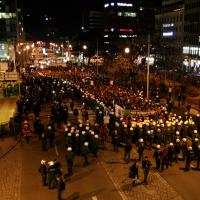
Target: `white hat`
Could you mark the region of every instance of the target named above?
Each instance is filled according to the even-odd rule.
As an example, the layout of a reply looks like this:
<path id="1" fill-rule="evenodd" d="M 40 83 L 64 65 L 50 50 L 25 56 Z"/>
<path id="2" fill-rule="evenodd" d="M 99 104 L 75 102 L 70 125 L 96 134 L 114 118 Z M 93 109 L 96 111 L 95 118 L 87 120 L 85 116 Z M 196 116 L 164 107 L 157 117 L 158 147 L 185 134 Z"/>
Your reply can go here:
<path id="1" fill-rule="evenodd" d="M 84 146 L 88 146 L 89 144 L 89 142 L 84 142 Z"/>
<path id="2" fill-rule="evenodd" d="M 199 139 L 197 138 L 193 139 L 197 142 Z"/>
<path id="3" fill-rule="evenodd" d="M 171 146 L 173 146 L 173 143 L 171 142 L 168 144 Z"/>
<path id="4" fill-rule="evenodd" d="M 82 127 L 84 125 L 80 124 L 79 123 L 79 127 Z"/>
<path id="5" fill-rule="evenodd" d="M 48 126 L 48 130 L 51 130 L 53 128 L 50 126 Z"/>
<path id="6" fill-rule="evenodd" d="M 95 138 L 99 138 L 98 137 L 97 133 L 96 135 L 94 135 Z"/>
<path id="7" fill-rule="evenodd" d="M 200 114 L 199 113 L 195 116 L 200 117 Z"/>
<path id="8" fill-rule="evenodd" d="M 72 134 L 70 133 L 66 134 L 69 136 L 72 136 Z"/>
<path id="9" fill-rule="evenodd" d="M 91 135 L 94 135 L 95 134 L 94 131 L 91 131 Z"/>
<path id="10" fill-rule="evenodd" d="M 41 164 L 45 164 L 47 162 L 45 160 L 41 160 Z"/>
<path id="11" fill-rule="evenodd" d="M 68 123 L 67 125 L 68 127 L 71 126 L 71 123 Z"/>
<path id="12" fill-rule="evenodd" d="M 79 137 L 79 133 L 76 133 L 75 136 L 78 137 Z"/>
<path id="13" fill-rule="evenodd" d="M 182 139 L 184 143 L 185 142 L 188 140 L 185 138 Z"/>
<path id="14" fill-rule="evenodd" d="M 190 146 L 189 145 L 188 150 L 192 150 L 192 146 Z"/>
<path id="15" fill-rule="evenodd" d="M 144 142 L 143 138 L 139 138 L 138 142 L 139 141 L 140 142 Z"/>
<path id="16" fill-rule="evenodd" d="M 130 127 L 130 131 L 133 131 L 133 127 Z"/>
<path id="17" fill-rule="evenodd" d="M 127 128 L 127 125 L 125 123 L 124 128 Z"/>
<path id="18" fill-rule="evenodd" d="M 85 131 L 82 131 L 82 135 L 85 135 Z"/>
<path id="19" fill-rule="evenodd" d="M 181 133 L 178 131 L 176 131 L 176 135 L 179 135 Z"/>
<path id="20" fill-rule="evenodd" d="M 197 130 L 192 131 L 195 133 L 197 133 Z"/>
<path id="21" fill-rule="evenodd" d="M 66 133 L 69 129 L 67 128 L 65 128 Z"/>
<path id="22" fill-rule="evenodd" d="M 157 147 L 155 148 L 160 149 L 160 145 L 159 144 L 155 146 Z"/>
<path id="23" fill-rule="evenodd" d="M 49 163 L 48 161 L 49 166 L 53 166 L 54 164 L 53 160 L 52 162 L 51 160 Z"/>
<path id="24" fill-rule="evenodd" d="M 148 129 L 147 134 L 150 134 L 152 132 L 149 130 Z"/>
<path id="25" fill-rule="evenodd" d="M 89 126 L 86 126 L 86 130 L 89 130 Z"/>
<path id="26" fill-rule="evenodd" d="M 25 119 L 24 124 L 27 124 L 29 122 L 26 120 Z"/>
<path id="27" fill-rule="evenodd" d="M 180 142 L 180 138 L 179 140 L 177 137 L 176 142 Z"/>
<path id="28" fill-rule="evenodd" d="M 68 147 L 67 150 L 68 151 L 72 151 L 72 147 Z"/>

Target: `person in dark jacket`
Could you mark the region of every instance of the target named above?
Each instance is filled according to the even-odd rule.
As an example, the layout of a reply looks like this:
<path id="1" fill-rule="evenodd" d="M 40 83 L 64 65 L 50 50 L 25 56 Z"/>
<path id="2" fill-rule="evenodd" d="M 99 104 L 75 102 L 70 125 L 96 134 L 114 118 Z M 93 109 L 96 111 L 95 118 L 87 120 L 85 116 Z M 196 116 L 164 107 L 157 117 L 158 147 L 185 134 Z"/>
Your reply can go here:
<path id="1" fill-rule="evenodd" d="M 62 194 L 65 189 L 65 183 L 62 176 L 57 176 L 56 179 L 57 183 L 58 197 L 57 195 L 58 199 L 58 200 L 62 200 Z"/>
<path id="2" fill-rule="evenodd" d="M 132 146 L 129 140 L 125 146 L 124 151 L 125 149 L 125 162 L 126 160 L 129 164 L 131 151 L 132 150 Z"/>
<path id="3" fill-rule="evenodd" d="M 147 156 L 146 155 L 143 161 L 142 159 L 142 165 L 144 176 L 144 183 L 147 184 L 147 180 L 150 168 L 152 164 L 151 165 L 150 159 L 149 161 Z"/>
<path id="4" fill-rule="evenodd" d="M 67 163 L 68 170 L 68 174 L 66 175 L 71 176 L 73 173 L 73 162 L 74 164 L 75 153 L 72 151 L 72 147 L 68 147 L 67 150 L 66 154 L 65 155 L 65 159 Z"/>
<path id="5" fill-rule="evenodd" d="M 130 168 L 129 177 L 133 179 L 132 185 L 134 186 L 136 184 L 136 180 L 139 179 L 139 175 L 138 171 L 139 167 L 138 160 L 135 160 L 133 164 Z"/>
<path id="6" fill-rule="evenodd" d="M 45 160 L 41 160 L 41 164 L 38 170 L 40 172 L 42 179 L 42 185 L 45 186 L 47 185 L 47 170 L 46 161 Z"/>

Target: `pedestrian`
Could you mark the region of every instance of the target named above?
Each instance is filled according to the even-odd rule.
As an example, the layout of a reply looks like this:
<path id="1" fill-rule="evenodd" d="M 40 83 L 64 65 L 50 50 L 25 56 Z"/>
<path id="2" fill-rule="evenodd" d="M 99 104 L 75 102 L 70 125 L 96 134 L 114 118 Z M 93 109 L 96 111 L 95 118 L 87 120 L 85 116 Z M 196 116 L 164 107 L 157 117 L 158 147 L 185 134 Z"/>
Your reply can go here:
<path id="1" fill-rule="evenodd" d="M 66 163 L 67 161 L 68 174 L 66 175 L 71 176 L 73 173 L 73 166 L 75 155 L 76 154 L 72 151 L 72 147 L 68 147 L 67 150 L 65 157 Z"/>
<path id="2" fill-rule="evenodd" d="M 150 159 L 149 161 L 147 156 L 146 155 L 143 161 L 142 159 L 142 165 L 144 176 L 144 183 L 147 184 L 148 183 L 147 180 L 150 168 L 152 164 L 151 165 Z"/>
<path id="3" fill-rule="evenodd" d="M 41 135 L 42 149 L 42 151 L 47 151 L 47 137 L 45 132 L 44 131 Z"/>
<path id="4" fill-rule="evenodd" d="M 48 181 L 48 188 L 50 189 L 54 189 L 56 186 L 56 170 L 54 166 L 54 162 L 52 161 L 51 161 L 47 164 L 49 164 L 48 171 L 47 169 Z"/>
<path id="5" fill-rule="evenodd" d="M 65 189 L 65 183 L 62 176 L 57 176 L 56 179 L 57 183 L 58 197 L 57 195 L 58 199 L 58 200 L 62 200 L 62 194 Z"/>
<path id="6" fill-rule="evenodd" d="M 156 150 L 154 151 L 153 158 L 155 159 L 156 163 L 156 169 L 159 170 L 160 168 L 161 160 L 162 156 L 162 152 L 160 148 L 160 145 L 156 145 Z"/>
<path id="7" fill-rule="evenodd" d="M 200 166 L 200 146 L 199 144 L 197 150 L 196 154 L 197 168 L 195 169 L 200 170 L 199 168 Z"/>
<path id="8" fill-rule="evenodd" d="M 139 179 L 139 165 L 138 160 L 135 160 L 132 166 L 130 167 L 129 178 L 132 178 L 133 180 L 132 185 L 133 187 L 136 183 L 137 179 Z"/>
<path id="9" fill-rule="evenodd" d="M 116 130 L 114 130 L 114 135 L 113 133 L 112 138 L 113 150 L 118 152 L 118 144 L 119 146 L 118 142 L 119 144 L 118 131 Z"/>
<path id="10" fill-rule="evenodd" d="M 84 142 L 84 143 L 81 149 L 81 153 L 84 159 L 84 163 L 83 166 L 85 167 L 89 165 L 88 157 L 89 151 L 89 147 L 88 149 L 89 142 Z"/>
<path id="11" fill-rule="evenodd" d="M 42 179 L 42 185 L 45 186 L 47 185 L 47 170 L 46 161 L 45 160 L 41 160 L 41 162 L 40 166 L 38 170 L 40 172 Z"/>
<path id="12" fill-rule="evenodd" d="M 193 151 L 192 146 L 189 146 L 186 153 L 185 164 L 185 171 L 189 171 L 190 169 L 190 165 L 194 157 L 194 155 Z"/>
<path id="13" fill-rule="evenodd" d="M 129 164 L 131 151 L 132 150 L 132 146 L 129 140 L 125 146 L 124 151 L 125 149 L 125 162 L 126 160 Z"/>
<path id="14" fill-rule="evenodd" d="M 139 155 L 139 161 L 143 160 L 144 146 L 144 142 L 143 138 L 140 138 L 138 141 L 138 150 L 137 151 Z"/>

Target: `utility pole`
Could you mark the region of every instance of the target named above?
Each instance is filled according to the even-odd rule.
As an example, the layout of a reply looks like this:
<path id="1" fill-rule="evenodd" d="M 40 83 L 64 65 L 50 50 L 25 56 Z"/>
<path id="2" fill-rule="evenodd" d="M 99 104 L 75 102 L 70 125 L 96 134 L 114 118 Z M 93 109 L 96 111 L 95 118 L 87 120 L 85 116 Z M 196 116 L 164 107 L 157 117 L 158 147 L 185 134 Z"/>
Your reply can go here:
<path id="1" fill-rule="evenodd" d="M 97 38 L 97 60 L 96 64 L 97 70 L 97 75 L 99 70 L 98 69 L 98 56 L 99 58 L 98 54 L 99 56 L 98 43 L 98 35 Z"/>
<path id="2" fill-rule="evenodd" d="M 149 61 L 150 53 L 150 33 L 148 33 L 148 50 L 147 54 L 148 58 L 147 63 L 147 99 L 149 99 L 149 63 L 150 59 Z"/>

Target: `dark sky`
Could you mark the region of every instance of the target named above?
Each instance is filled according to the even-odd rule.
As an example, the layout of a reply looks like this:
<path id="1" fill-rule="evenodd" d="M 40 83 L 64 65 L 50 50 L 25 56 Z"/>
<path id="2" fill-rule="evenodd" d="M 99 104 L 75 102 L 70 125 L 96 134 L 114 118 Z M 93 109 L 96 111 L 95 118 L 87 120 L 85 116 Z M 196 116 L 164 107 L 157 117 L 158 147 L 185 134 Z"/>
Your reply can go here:
<path id="1" fill-rule="evenodd" d="M 23 0 L 24 14 L 24 19 L 25 29 L 29 37 L 39 37 L 48 29 L 54 29 L 61 35 L 72 35 L 77 33 L 81 29 L 82 19 L 82 13 L 84 10 L 95 9 L 97 10 L 102 8 L 103 2 L 105 0 Z M 45 13 L 48 17 L 52 17 L 52 21 L 45 21 Z"/>
<path id="2" fill-rule="evenodd" d="M 95 10 L 100 10 L 103 8 L 104 0 L 20 0 L 23 1 L 24 13 L 24 20 L 25 30 L 29 39 L 35 39 L 42 36 L 45 32 L 52 31 L 57 32 L 57 35 L 68 36 L 72 36 L 76 34 L 80 31 L 82 23 L 82 15 L 83 11 L 88 10 L 97 9 Z M 45 14 L 53 19 L 50 21 L 45 21 Z M 144 1 L 161 2 L 161 0 L 142 0 Z M 134 2 L 139 0 L 133 0 Z"/>

